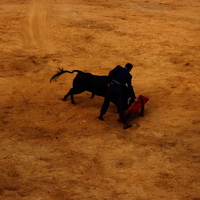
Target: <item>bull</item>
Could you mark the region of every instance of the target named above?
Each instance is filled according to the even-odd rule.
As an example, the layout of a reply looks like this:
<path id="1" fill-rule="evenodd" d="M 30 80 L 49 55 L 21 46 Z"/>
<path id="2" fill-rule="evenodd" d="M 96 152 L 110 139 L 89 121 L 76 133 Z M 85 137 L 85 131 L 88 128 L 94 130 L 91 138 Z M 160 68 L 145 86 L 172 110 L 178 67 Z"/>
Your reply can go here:
<path id="1" fill-rule="evenodd" d="M 77 94 L 79 94 L 85 91 L 88 91 L 92 93 L 91 99 L 92 98 L 95 96 L 95 95 L 105 97 L 106 90 L 108 86 L 108 76 L 104 76 L 94 75 L 90 73 L 86 73 L 79 70 L 68 71 L 61 68 L 59 68 L 59 70 L 56 74 L 51 77 L 50 82 L 53 80 L 57 80 L 59 77 L 61 75 L 65 73 L 72 73 L 77 72 L 77 74 L 73 81 L 72 87 L 68 92 L 63 98 L 62 100 L 65 101 L 70 95 L 71 99 L 71 103 L 74 104 L 76 103 L 74 99 L 74 95 Z M 124 103 L 126 108 L 133 102 L 129 101 L 127 100 L 131 98 L 133 99 L 133 95 L 130 94 L 127 88 L 128 87 L 124 87 Z M 114 99 L 112 101 L 115 105 L 115 99 Z"/>

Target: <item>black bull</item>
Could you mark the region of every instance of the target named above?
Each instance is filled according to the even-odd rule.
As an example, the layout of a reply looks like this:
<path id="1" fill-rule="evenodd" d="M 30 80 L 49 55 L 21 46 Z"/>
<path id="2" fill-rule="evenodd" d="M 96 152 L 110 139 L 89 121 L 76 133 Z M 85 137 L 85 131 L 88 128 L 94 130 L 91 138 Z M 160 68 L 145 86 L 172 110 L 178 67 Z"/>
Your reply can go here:
<path id="1" fill-rule="evenodd" d="M 94 75 L 90 73 L 86 73 L 79 70 L 74 70 L 70 72 L 71 71 L 64 70 L 60 68 L 59 67 L 59 71 L 50 79 L 50 83 L 53 80 L 55 80 L 61 75 L 64 73 L 72 73 L 77 72 L 77 74 L 75 78 L 73 80 L 73 86 L 69 91 L 63 98 L 62 100 L 65 101 L 69 95 L 71 98 L 71 103 L 75 105 L 74 94 L 79 94 L 85 91 L 88 91 L 92 93 L 92 98 L 96 95 L 105 97 L 106 90 L 108 86 L 108 76 L 102 76 Z M 130 98 L 133 100 L 135 97 L 133 89 L 131 92 L 127 87 L 124 87 L 124 104 L 126 108 L 131 104 L 128 104 L 128 99 Z M 114 99 L 112 101 L 115 105 L 115 99 Z"/>

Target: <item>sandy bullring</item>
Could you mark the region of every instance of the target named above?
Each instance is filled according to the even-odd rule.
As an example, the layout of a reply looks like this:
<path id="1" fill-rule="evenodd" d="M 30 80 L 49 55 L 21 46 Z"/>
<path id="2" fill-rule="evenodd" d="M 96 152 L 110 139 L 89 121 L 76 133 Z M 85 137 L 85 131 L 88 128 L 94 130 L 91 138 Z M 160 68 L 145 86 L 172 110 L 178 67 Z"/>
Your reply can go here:
<path id="1" fill-rule="evenodd" d="M 5 200 L 159 200 L 200 200 L 200 116 L 199 112 L 200 98 L 200 56 L 200 2 L 196 0 L 100 0 L 1 0 L 0 5 L 0 143 L 0 199 Z M 133 84 L 137 95 L 144 95 L 150 99 L 145 108 L 145 117 L 134 115 L 129 119 L 133 127 L 124 131 L 121 123 L 117 122 L 118 117 L 115 105 L 111 104 L 103 122 L 97 119 L 104 98 L 96 96 L 91 100 L 89 91 L 75 96 L 76 105 L 71 105 L 69 98 L 65 103 L 61 100 L 71 87 L 72 81 L 76 74 L 64 74 L 55 82 L 49 83 L 50 78 L 54 75 L 59 67 L 71 71 L 76 69 L 98 75 L 107 75 L 110 70 L 117 65 L 124 66 L 128 61 L 136 66 L 131 72 L 133 76 Z"/>

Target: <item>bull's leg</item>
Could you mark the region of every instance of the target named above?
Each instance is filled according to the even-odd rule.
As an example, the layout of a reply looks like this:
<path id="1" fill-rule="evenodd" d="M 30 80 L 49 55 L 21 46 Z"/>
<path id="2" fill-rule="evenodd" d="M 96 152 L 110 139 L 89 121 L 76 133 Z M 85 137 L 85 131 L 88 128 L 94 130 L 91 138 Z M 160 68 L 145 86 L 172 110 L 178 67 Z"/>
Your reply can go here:
<path id="1" fill-rule="evenodd" d="M 71 103 L 74 104 L 76 103 L 74 99 L 73 93 L 70 94 L 71 99 Z"/>
<path id="2" fill-rule="evenodd" d="M 66 94 L 62 100 L 65 101 L 66 101 L 67 98 L 70 94 L 71 99 L 71 103 L 74 104 L 76 103 L 74 99 L 74 94 L 79 94 L 85 91 L 83 88 L 77 88 L 79 87 L 75 88 L 71 88 L 69 92 Z"/>
<path id="3" fill-rule="evenodd" d="M 144 102 L 142 98 L 141 99 L 142 104 L 140 114 L 142 116 L 144 116 Z"/>
<path id="4" fill-rule="evenodd" d="M 73 88 L 71 88 L 68 93 L 64 96 L 62 100 L 65 101 L 66 101 L 66 100 L 70 94 L 71 99 L 71 103 L 74 104 L 75 104 L 75 101 L 73 96 L 74 92 L 73 94 Z"/>
<path id="5" fill-rule="evenodd" d="M 143 116 L 144 116 L 144 105 L 142 105 L 141 108 L 140 115 Z"/>
<path id="6" fill-rule="evenodd" d="M 92 91 L 92 94 L 91 99 L 94 98 L 95 95 Z"/>

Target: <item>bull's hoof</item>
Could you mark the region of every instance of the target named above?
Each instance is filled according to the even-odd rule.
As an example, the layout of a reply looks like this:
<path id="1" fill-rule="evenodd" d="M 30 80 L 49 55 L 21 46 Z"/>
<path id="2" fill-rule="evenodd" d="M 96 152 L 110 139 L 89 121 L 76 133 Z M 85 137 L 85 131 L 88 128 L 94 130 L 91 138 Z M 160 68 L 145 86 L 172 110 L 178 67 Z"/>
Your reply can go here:
<path id="1" fill-rule="evenodd" d="M 62 101 L 66 101 L 66 99 L 64 98 L 62 98 Z"/>
<path id="2" fill-rule="evenodd" d="M 102 121 L 104 121 L 104 118 L 101 116 L 99 116 L 98 119 Z"/>
<path id="3" fill-rule="evenodd" d="M 122 128 L 127 129 L 133 126 L 129 124 L 125 124 L 127 125 L 123 125 L 125 126 Z"/>

